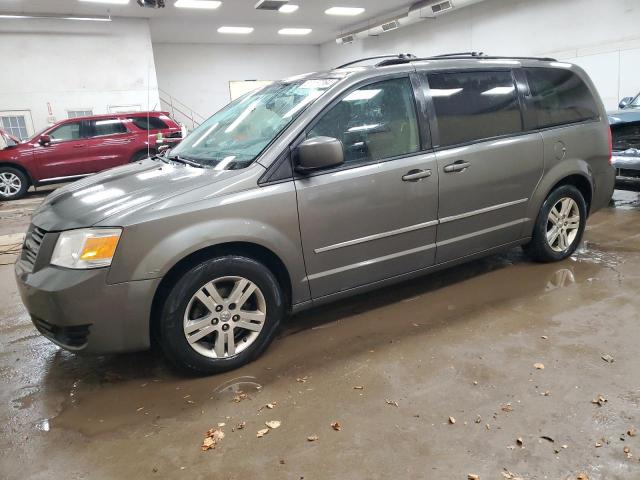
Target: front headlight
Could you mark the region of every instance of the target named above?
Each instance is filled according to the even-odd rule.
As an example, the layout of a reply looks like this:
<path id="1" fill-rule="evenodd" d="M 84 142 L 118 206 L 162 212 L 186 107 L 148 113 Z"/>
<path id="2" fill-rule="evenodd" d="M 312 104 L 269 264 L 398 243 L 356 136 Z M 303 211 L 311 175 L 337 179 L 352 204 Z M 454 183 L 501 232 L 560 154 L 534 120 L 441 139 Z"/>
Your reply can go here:
<path id="1" fill-rule="evenodd" d="M 80 229 L 61 232 L 58 239 L 52 255 L 51 264 L 72 269 L 86 269 L 110 266 L 122 232 L 121 228 L 96 228 L 94 229 Z"/>

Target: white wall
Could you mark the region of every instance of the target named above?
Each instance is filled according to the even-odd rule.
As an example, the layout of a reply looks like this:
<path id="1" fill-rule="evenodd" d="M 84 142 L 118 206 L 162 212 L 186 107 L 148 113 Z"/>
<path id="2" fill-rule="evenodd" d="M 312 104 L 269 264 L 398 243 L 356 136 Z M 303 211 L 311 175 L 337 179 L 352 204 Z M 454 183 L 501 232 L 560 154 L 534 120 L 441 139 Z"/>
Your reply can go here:
<path id="1" fill-rule="evenodd" d="M 160 88 L 204 117 L 210 116 L 230 101 L 229 82 L 240 80 L 277 80 L 298 74 L 320 70 L 320 46 L 244 45 L 154 43 L 153 47 Z M 179 121 L 185 120 L 176 115 Z"/>
<path id="2" fill-rule="evenodd" d="M 635 95 L 640 89 L 640 0 L 505 0 L 487 0 L 477 4 L 376 37 L 372 37 L 347 45 L 337 45 L 334 41 L 321 45 L 321 60 L 324 67 L 329 68 L 353 59 L 381 54 L 407 52 L 423 56 L 449 52 L 468 51 L 481 51 L 494 55 L 545 56 L 550 55 L 582 65 L 594 79 L 607 108 L 615 108 L 620 97 Z"/>
<path id="3" fill-rule="evenodd" d="M 0 20 L 0 57 L 2 61 L 2 72 L 0 76 L 0 111 L 15 110 L 30 110 L 35 130 L 39 130 L 47 126 L 49 117 L 47 103 L 50 103 L 56 120 L 67 118 L 67 110 L 90 108 L 96 113 L 107 113 L 109 106 L 122 105 L 139 105 L 144 109 L 159 106 L 156 75 L 147 19 L 115 19 L 111 22 L 88 22 L 41 19 L 29 20 Z"/>

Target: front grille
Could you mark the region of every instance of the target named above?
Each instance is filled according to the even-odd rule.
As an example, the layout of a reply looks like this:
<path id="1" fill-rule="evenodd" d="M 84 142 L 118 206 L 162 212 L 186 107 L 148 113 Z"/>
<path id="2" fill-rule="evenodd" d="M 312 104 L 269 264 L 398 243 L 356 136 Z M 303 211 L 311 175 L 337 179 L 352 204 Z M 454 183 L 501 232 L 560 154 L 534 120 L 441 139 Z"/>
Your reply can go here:
<path id="1" fill-rule="evenodd" d="M 39 318 L 32 316 L 33 323 L 40 333 L 62 347 L 71 350 L 79 350 L 86 346 L 88 339 L 90 325 L 86 325 L 70 326 L 64 327 L 53 325 Z"/>
<path id="2" fill-rule="evenodd" d="M 21 260 L 33 268 L 37 259 L 38 253 L 42 244 L 46 231 L 35 226 L 31 225 L 25 237 L 21 256 Z"/>

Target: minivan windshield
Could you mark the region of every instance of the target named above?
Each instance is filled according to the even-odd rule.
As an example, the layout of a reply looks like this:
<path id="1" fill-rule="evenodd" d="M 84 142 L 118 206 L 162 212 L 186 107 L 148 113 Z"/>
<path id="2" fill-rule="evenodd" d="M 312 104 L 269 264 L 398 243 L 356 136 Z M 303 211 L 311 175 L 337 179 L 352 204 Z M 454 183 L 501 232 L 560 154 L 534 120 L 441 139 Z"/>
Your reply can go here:
<path id="1" fill-rule="evenodd" d="M 197 128 L 169 153 L 167 158 L 218 170 L 233 170 L 243 168 L 252 163 L 270 143 L 310 105 L 322 95 L 338 79 L 312 79 L 293 82 L 276 82 L 254 92 L 249 93 L 232 102 L 207 120 Z"/>

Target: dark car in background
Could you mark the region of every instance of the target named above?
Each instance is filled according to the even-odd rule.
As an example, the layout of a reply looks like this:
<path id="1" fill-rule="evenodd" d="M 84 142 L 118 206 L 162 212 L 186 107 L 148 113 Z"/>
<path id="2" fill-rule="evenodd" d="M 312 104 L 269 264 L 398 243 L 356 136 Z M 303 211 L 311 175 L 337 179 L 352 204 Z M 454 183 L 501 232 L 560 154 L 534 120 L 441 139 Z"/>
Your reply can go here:
<path id="1" fill-rule="evenodd" d="M 620 103 L 618 111 L 609 113 L 609 121 L 611 126 L 613 155 L 612 163 L 616 170 L 616 187 L 622 189 L 640 189 L 640 93 L 635 97 L 625 97 Z"/>
<path id="2" fill-rule="evenodd" d="M 15 142 L 0 151 L 0 200 L 10 200 L 22 197 L 29 187 L 68 182 L 114 167 L 146 158 L 150 154 L 154 154 L 163 145 L 173 146 L 182 140 L 182 127 L 165 112 L 136 112 L 133 113 L 112 114 L 73 118 L 58 122 L 23 142 Z"/>

